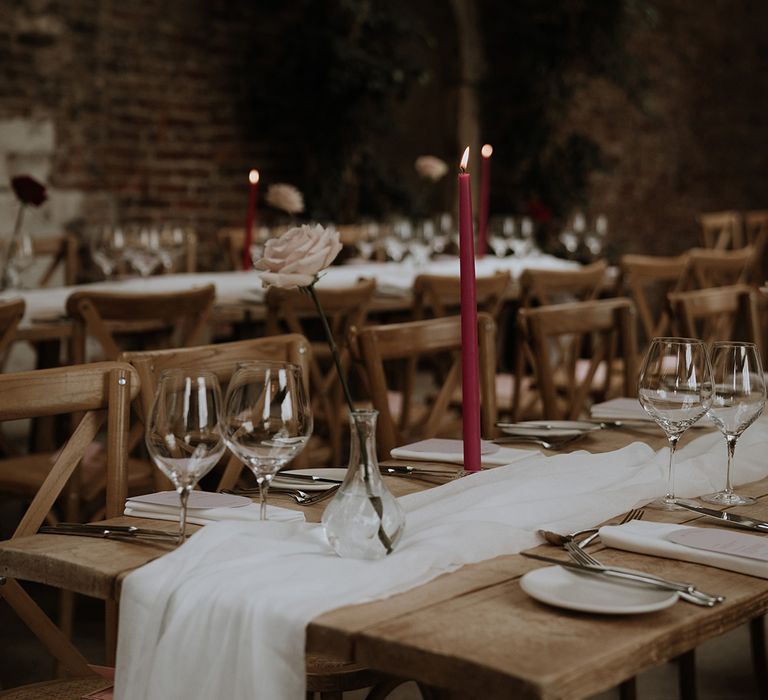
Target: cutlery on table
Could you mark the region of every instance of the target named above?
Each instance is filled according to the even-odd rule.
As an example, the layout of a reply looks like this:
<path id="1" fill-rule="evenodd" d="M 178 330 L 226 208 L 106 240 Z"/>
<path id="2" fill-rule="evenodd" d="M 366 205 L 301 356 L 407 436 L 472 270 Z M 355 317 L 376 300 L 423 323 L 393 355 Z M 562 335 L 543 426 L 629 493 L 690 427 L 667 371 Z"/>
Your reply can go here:
<path id="1" fill-rule="evenodd" d="M 578 543 L 579 547 L 585 547 L 593 541 L 596 537 L 600 526 L 596 527 L 579 530 L 565 535 L 551 531 L 541 529 L 537 531 L 547 542 L 556 546 L 563 546 L 572 541 L 580 535 L 592 533 L 591 535 Z M 632 520 L 641 520 L 644 514 L 644 509 L 631 509 L 618 524 L 622 525 Z"/>
<path id="2" fill-rule="evenodd" d="M 273 478 L 283 481 L 286 480 L 309 481 L 314 483 L 337 484 L 342 484 L 343 479 L 321 477 L 313 474 L 303 474 L 283 472 L 277 472 Z"/>
<path id="3" fill-rule="evenodd" d="M 299 505 L 305 506 L 312 505 L 332 496 L 339 488 L 342 483 L 339 482 L 326 489 L 312 493 L 309 493 L 299 489 L 276 486 L 270 486 L 270 492 L 275 492 L 282 493 L 290 497 Z M 250 497 L 259 495 L 259 488 L 248 488 L 236 489 L 223 489 L 221 493 L 246 496 Z"/>
<path id="4" fill-rule="evenodd" d="M 580 564 L 573 561 L 565 561 L 553 557 L 527 552 L 520 552 L 526 557 L 550 563 L 559 565 L 570 570 L 598 577 L 616 579 L 645 584 L 654 587 L 686 594 L 685 599 L 695 604 L 710 607 L 725 600 L 722 596 L 710 595 L 698 590 L 692 584 L 665 579 L 638 571 L 595 565 Z M 580 549 L 571 543 L 565 547 Z"/>
<path id="5" fill-rule="evenodd" d="M 546 449 L 557 450 L 562 448 L 584 437 L 586 433 L 559 439 L 552 438 L 548 439 L 535 436 L 515 436 L 509 435 L 504 437 L 496 438 L 492 441 L 496 444 L 537 444 L 542 446 Z"/>
<path id="6" fill-rule="evenodd" d="M 693 512 L 715 519 L 721 522 L 736 526 L 741 528 L 765 533 L 768 532 L 768 522 L 741 515 L 718 510 L 711 508 L 690 504 L 682 500 L 676 499 L 675 504 Z"/>
<path id="7" fill-rule="evenodd" d="M 40 533 L 47 534 L 75 535 L 91 537 L 98 537 L 108 539 L 119 539 L 123 540 L 138 539 L 174 542 L 178 541 L 178 534 L 166 531 L 128 526 L 120 526 L 68 523 L 57 523 L 59 524 L 42 526 L 39 530 Z"/>
<path id="8" fill-rule="evenodd" d="M 447 470 L 420 468 L 411 466 L 380 466 L 380 472 L 383 474 L 397 476 L 407 476 L 411 475 L 418 476 L 424 476 L 457 477 L 461 472 L 457 470 Z"/>

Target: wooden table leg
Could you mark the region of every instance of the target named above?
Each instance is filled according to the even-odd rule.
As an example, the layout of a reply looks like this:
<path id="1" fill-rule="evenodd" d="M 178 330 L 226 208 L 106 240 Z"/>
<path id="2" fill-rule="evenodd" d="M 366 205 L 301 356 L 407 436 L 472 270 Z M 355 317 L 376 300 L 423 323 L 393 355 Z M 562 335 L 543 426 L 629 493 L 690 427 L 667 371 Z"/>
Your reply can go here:
<path id="1" fill-rule="evenodd" d="M 766 664 L 766 639 L 764 621 L 764 617 L 760 616 L 750 621 L 750 640 L 753 670 L 757 689 L 757 697 L 761 700 L 768 700 L 768 667 Z"/>
<path id="2" fill-rule="evenodd" d="M 679 697 L 683 700 L 696 700 L 697 696 L 695 658 L 695 649 L 681 655 L 677 660 L 679 664 Z"/>

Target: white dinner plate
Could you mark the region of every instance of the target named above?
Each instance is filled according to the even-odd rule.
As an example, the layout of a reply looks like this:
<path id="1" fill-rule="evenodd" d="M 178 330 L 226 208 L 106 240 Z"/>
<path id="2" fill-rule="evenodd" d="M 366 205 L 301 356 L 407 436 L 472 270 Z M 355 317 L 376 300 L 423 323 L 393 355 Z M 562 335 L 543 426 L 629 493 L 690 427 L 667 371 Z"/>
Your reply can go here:
<path id="1" fill-rule="evenodd" d="M 514 436 L 521 436 L 545 438 L 563 438 L 579 436 L 600 429 L 598 424 L 585 421 L 577 421 L 559 420 L 549 421 L 541 420 L 539 421 L 526 421 L 514 423 L 498 423 L 498 427 L 506 434 Z"/>
<path id="2" fill-rule="evenodd" d="M 322 491 L 333 487 L 335 483 L 319 482 L 315 482 L 308 480 L 300 479 L 280 478 L 291 474 L 304 475 L 312 475 L 328 479 L 342 481 L 347 473 L 347 468 L 310 468 L 306 469 L 280 471 L 272 480 L 272 485 L 279 486 L 285 488 L 293 488 L 305 491 Z"/>
<path id="3" fill-rule="evenodd" d="M 606 579 L 575 573 L 559 566 L 552 566 L 534 570 L 525 574 L 520 581 L 521 588 L 529 595 L 538 601 L 554 606 L 584 612 L 615 615 L 622 615 L 648 613 L 664 609 L 674 604 L 678 599 L 677 593 L 633 583 L 615 583 Z"/>
<path id="4" fill-rule="evenodd" d="M 190 510 L 197 509 L 206 509 L 228 507 L 243 507 L 251 504 L 252 500 L 243 496 L 194 490 L 189 493 L 188 507 Z M 132 496 L 128 500 L 135 503 L 145 503 L 155 505 L 179 507 L 179 494 L 175 491 L 163 491 L 139 496 Z"/>

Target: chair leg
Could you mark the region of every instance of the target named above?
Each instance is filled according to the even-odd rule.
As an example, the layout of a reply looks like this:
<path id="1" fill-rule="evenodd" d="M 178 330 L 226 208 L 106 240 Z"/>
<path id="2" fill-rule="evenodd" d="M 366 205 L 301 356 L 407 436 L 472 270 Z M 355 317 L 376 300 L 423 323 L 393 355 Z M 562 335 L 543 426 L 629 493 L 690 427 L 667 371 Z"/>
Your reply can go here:
<path id="1" fill-rule="evenodd" d="M 385 700 L 392 691 L 407 681 L 396 679 L 391 679 L 393 680 L 384 681 L 375 685 L 366 696 L 365 700 Z"/>
<path id="2" fill-rule="evenodd" d="M 760 616 L 750 621 L 750 640 L 753 670 L 757 688 L 757 697 L 761 700 L 768 700 L 768 667 L 766 663 L 766 638 L 764 621 L 764 617 Z"/>
<path id="3" fill-rule="evenodd" d="M 637 688 L 636 677 L 633 677 L 619 684 L 619 694 L 620 700 L 636 700 L 637 696 Z"/>
<path id="4" fill-rule="evenodd" d="M 696 700 L 697 696 L 695 658 L 695 649 L 681 655 L 677 660 L 679 664 L 679 696 L 681 700 Z"/>

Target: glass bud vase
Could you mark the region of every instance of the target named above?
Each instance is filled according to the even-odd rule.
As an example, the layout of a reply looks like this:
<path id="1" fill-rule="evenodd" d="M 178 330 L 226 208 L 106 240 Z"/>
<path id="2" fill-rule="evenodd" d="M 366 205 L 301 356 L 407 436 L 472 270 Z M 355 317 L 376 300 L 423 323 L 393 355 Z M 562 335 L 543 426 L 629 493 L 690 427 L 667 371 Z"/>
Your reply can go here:
<path id="1" fill-rule="evenodd" d="M 405 514 L 400 504 L 386 487 L 380 475 L 376 452 L 375 435 L 378 412 L 374 410 L 356 410 L 350 416 L 351 435 L 349 463 L 345 479 L 324 512 L 322 522 L 328 541 L 339 556 L 362 559 L 379 559 L 392 552 L 403 531 L 405 523 Z"/>

